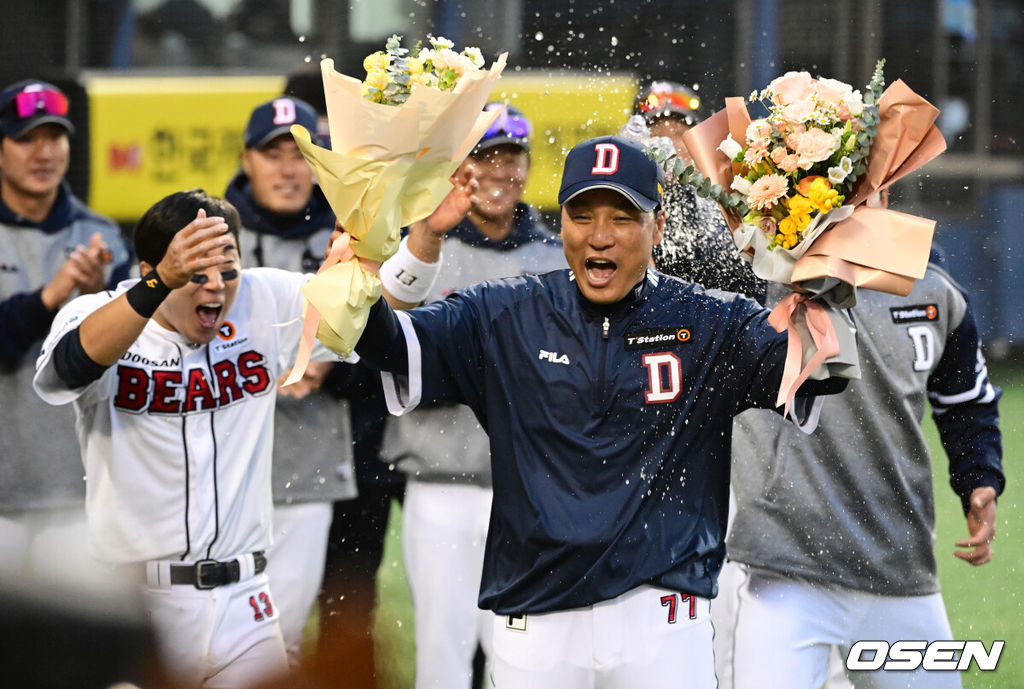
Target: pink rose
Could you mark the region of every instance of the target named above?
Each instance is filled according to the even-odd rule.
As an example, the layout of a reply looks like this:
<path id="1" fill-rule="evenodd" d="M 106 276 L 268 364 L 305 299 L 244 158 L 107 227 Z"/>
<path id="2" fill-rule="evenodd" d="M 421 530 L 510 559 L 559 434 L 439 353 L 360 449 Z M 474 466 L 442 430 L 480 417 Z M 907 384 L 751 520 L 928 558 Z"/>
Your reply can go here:
<path id="1" fill-rule="evenodd" d="M 775 147 L 771 152 L 770 156 L 773 162 L 777 165 L 784 159 L 788 152 L 785 147 Z"/>
<path id="2" fill-rule="evenodd" d="M 803 123 L 810 119 L 813 113 L 815 105 L 812 98 L 805 99 L 790 103 L 782 108 L 782 114 L 786 121 L 793 123 Z"/>
<path id="3" fill-rule="evenodd" d="M 818 79 L 816 87 L 818 97 L 824 102 L 837 109 L 841 106 L 848 97 L 853 89 L 847 84 L 836 79 Z"/>
<path id="4" fill-rule="evenodd" d="M 785 172 L 791 172 L 797 169 L 799 165 L 799 157 L 796 153 L 785 155 L 777 164 L 779 168 Z"/>
<path id="5" fill-rule="evenodd" d="M 788 72 L 782 76 L 777 78 L 770 83 L 768 88 L 772 95 L 773 102 L 780 105 L 787 105 L 798 101 L 810 99 L 814 93 L 814 81 L 807 71 L 800 72 Z"/>
<path id="6" fill-rule="evenodd" d="M 800 167 L 807 169 L 814 163 L 828 159 L 835 151 L 838 144 L 835 136 L 818 128 L 812 128 L 802 134 L 797 135 L 795 150 L 800 160 Z"/>

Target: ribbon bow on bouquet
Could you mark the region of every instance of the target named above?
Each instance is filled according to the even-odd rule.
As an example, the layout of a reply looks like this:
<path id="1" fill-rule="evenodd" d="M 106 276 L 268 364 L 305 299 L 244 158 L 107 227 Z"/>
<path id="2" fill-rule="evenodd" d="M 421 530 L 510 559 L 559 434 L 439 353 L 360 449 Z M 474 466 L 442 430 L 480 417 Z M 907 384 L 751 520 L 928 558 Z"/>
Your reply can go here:
<path id="1" fill-rule="evenodd" d="M 486 71 L 479 50 L 471 47 L 457 54 L 445 38 L 430 38 L 431 46 L 412 56 L 400 46 L 400 37 L 392 36 L 386 50 L 366 58 L 367 78 L 365 82 L 336 72 L 330 58 L 321 62 L 332 149 L 313 145 L 309 132 L 297 124 L 292 127 L 293 136 L 316 177 L 345 234 L 335 242 L 318 274 L 301 289 L 307 302 L 301 349 L 285 386 L 300 378 L 309 360 L 314 336 L 331 350 L 348 357 L 365 328 L 369 308 L 381 294 L 378 266 L 398 250 L 401 228 L 429 216 L 452 189 L 451 176 L 501 111 L 482 112 L 505 65 L 505 53 Z"/>
<path id="2" fill-rule="evenodd" d="M 818 299 L 840 309 L 855 305 L 857 286 L 903 295 L 909 294 L 915 280 L 925 275 L 935 221 L 875 207 L 878 193 L 946 150 L 945 143 L 935 124 L 939 111 L 899 80 L 882 92 L 884 60 L 879 62 L 865 96 L 841 81 L 812 77 L 806 72 L 790 72 L 772 81 L 766 89 L 749 97 L 766 108 L 768 114 L 752 121 L 742 98 L 727 98 L 725 108 L 687 132 L 683 138 L 697 168 L 676 160 L 673 172 L 681 182 L 693 185 L 701 195 L 718 200 L 737 245 L 760 278 L 787 285 L 796 292 L 777 306 L 770 322 L 780 332 L 799 322 L 810 334 L 810 341 L 790 331 L 790 349 L 777 402 L 789 409 L 797 388 L 821 363 L 840 352 L 839 341 L 853 338 L 840 314 L 822 309 Z M 832 372 L 856 378 L 856 365 L 836 361 Z"/>

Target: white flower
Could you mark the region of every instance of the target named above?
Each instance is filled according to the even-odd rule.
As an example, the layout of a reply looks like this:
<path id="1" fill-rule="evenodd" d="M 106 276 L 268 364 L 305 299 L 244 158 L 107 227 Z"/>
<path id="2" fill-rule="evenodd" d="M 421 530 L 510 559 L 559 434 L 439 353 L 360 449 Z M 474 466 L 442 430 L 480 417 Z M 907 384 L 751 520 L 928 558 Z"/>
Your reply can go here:
<path id="1" fill-rule="evenodd" d="M 738 175 L 734 177 L 730 187 L 744 196 L 748 196 L 752 187 L 752 183 L 746 179 Z"/>
<path id="2" fill-rule="evenodd" d="M 840 160 L 838 166 L 828 168 L 828 178 L 831 184 L 837 185 L 843 182 L 852 171 L 852 164 L 851 159 L 847 156 L 843 156 Z"/>
<path id="3" fill-rule="evenodd" d="M 422 48 L 417 56 L 420 61 L 425 63 L 428 61 L 433 59 L 435 51 L 429 48 Z"/>
<path id="4" fill-rule="evenodd" d="M 459 54 L 448 48 L 444 48 L 435 52 L 433 56 L 432 63 L 436 72 L 440 74 L 447 68 L 453 69 L 456 73 L 460 77 L 468 71 L 475 69 L 475 68 L 470 58 Z"/>
<path id="5" fill-rule="evenodd" d="M 722 141 L 720 145 L 716 150 L 720 151 L 727 156 L 730 160 L 734 160 L 743 150 L 740 144 L 735 141 L 730 133 L 725 140 Z"/>
<path id="6" fill-rule="evenodd" d="M 482 68 L 484 64 L 484 60 L 481 51 L 478 47 L 469 47 L 463 50 L 462 55 L 469 58 L 474 66 L 477 68 Z"/>
<path id="7" fill-rule="evenodd" d="M 863 104 L 862 96 L 859 90 L 853 90 L 844 98 L 843 102 L 852 117 L 859 117 L 863 112 L 864 105 Z"/>
<path id="8" fill-rule="evenodd" d="M 752 121 L 748 126 L 745 133 L 747 143 L 753 143 L 770 135 L 771 131 L 771 127 L 766 118 L 761 118 Z"/>
<path id="9" fill-rule="evenodd" d="M 451 49 L 454 47 L 454 43 L 448 39 L 441 37 L 429 37 L 429 41 L 434 48 L 439 50 L 444 49 Z"/>

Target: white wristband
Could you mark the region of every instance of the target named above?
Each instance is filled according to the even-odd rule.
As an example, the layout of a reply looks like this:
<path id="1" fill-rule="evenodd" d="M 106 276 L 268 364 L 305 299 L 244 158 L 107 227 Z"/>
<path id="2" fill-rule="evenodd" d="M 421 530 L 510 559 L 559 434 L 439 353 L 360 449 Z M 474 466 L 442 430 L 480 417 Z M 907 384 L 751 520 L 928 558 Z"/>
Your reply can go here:
<path id="1" fill-rule="evenodd" d="M 435 263 L 427 263 L 415 257 L 407 247 L 408 237 L 402 239 L 398 251 L 381 266 L 380 276 L 383 287 L 391 295 L 402 302 L 411 303 L 420 303 L 426 299 L 435 283 L 442 265 L 443 256 Z"/>

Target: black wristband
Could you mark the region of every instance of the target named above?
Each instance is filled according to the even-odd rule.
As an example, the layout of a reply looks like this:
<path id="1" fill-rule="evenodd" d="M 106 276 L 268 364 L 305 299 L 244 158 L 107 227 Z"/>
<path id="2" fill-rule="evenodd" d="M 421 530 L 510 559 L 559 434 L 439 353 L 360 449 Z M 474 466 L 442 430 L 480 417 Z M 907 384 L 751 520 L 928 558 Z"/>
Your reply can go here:
<path id="1" fill-rule="evenodd" d="M 145 318 L 151 318 L 160 305 L 172 290 L 163 283 L 155 268 L 126 292 L 127 301 L 137 313 Z"/>

